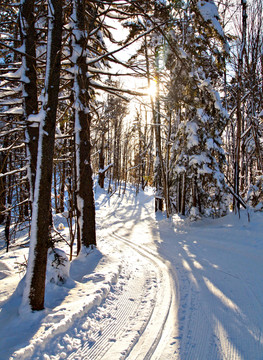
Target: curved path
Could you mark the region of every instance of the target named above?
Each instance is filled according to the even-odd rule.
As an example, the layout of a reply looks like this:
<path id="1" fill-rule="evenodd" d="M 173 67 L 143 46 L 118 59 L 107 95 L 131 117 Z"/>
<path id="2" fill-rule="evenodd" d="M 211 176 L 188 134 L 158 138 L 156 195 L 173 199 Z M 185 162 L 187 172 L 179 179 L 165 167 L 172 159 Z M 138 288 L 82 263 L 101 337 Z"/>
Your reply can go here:
<path id="1" fill-rule="evenodd" d="M 172 359 L 170 349 L 175 322 L 174 310 L 175 294 L 169 266 L 154 250 L 150 250 L 144 245 L 135 244 L 130 240 L 114 233 L 108 236 L 105 245 L 120 265 L 118 280 L 110 283 L 105 300 L 94 306 L 80 317 L 75 318 L 64 330 L 54 333 L 47 344 L 36 344 L 32 352 L 32 359 L 40 359 L 57 360 L 66 358 L 73 360 L 87 359 L 92 360 L 121 360 Z M 102 273 L 96 272 L 92 278 L 95 282 L 105 278 Z M 101 291 L 99 286 L 97 292 Z"/>
<path id="2" fill-rule="evenodd" d="M 157 275 L 157 281 L 155 301 L 153 304 L 152 310 L 146 324 L 141 330 L 140 335 L 131 350 L 127 358 L 131 360 L 148 359 L 158 359 L 162 356 L 163 350 L 168 344 L 167 343 L 173 330 L 173 325 L 174 319 L 172 303 L 175 301 L 174 294 L 173 282 L 171 278 L 168 265 L 157 253 L 146 248 L 145 246 L 137 245 L 126 239 L 114 233 L 114 238 L 128 245 L 144 257 L 155 270 Z"/>
<path id="3" fill-rule="evenodd" d="M 81 342 L 78 350 L 73 352 L 68 358 L 71 359 L 87 359 L 91 360 L 108 359 L 127 359 L 131 360 L 148 359 L 158 359 L 162 356 L 163 350 L 167 345 L 169 335 L 172 330 L 171 307 L 173 299 L 173 288 L 172 281 L 170 277 L 168 265 L 156 254 L 146 249 L 145 247 L 133 244 L 132 242 L 116 234 L 110 235 L 121 244 L 123 251 L 123 267 L 118 282 L 102 306 L 98 307 L 96 311 L 91 314 L 91 317 L 81 323 L 76 324 L 75 331 L 79 328 L 89 328 L 91 322 L 93 322 L 91 328 L 96 329 L 95 321 L 99 321 L 99 327 L 95 333 L 89 335 L 89 339 L 85 343 Z M 103 314 L 110 314 L 110 316 L 103 318 Z M 122 279 L 127 280 L 122 282 Z"/>

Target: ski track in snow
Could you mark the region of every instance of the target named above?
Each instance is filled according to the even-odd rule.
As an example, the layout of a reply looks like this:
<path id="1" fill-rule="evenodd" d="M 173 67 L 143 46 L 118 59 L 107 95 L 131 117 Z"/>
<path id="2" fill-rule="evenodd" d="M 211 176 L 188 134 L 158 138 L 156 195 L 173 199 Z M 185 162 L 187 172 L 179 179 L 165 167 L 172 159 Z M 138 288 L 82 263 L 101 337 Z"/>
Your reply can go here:
<path id="1" fill-rule="evenodd" d="M 263 255 L 261 215 L 254 215 L 255 221 L 253 226 L 249 225 L 246 220 L 237 220 L 233 217 L 189 223 L 177 218 L 167 220 L 162 213 L 154 214 L 154 203 L 152 195 L 143 193 L 135 197 L 128 191 L 124 196 L 102 197 L 98 202 L 97 223 L 99 238 L 99 247 L 98 254 L 94 256 L 88 275 L 84 266 L 83 273 L 79 270 L 79 263 L 75 264 L 77 278 L 73 277 L 76 287 L 68 290 L 68 297 L 55 309 L 50 305 L 50 311 L 33 337 L 13 354 L 13 359 L 52 360 L 68 359 L 75 360 L 231 360 L 263 360 L 263 324 L 262 271 Z M 70 297 L 75 299 L 79 291 L 86 304 L 81 308 L 71 309 Z M 6 281 L 5 297 L 8 289 L 8 277 Z M 0 344 L 4 344 L 4 339 L 0 340 Z M 3 269 L 3 277 L 7 270 Z M 50 332 L 45 335 L 46 328 Z"/>
<path id="2" fill-rule="evenodd" d="M 173 293 L 172 284 L 166 264 L 160 258 L 157 253 L 152 252 L 141 246 L 135 245 L 126 239 L 115 234 L 111 234 L 112 240 L 122 243 L 122 270 L 119 276 L 117 284 L 112 286 L 111 291 L 104 302 L 97 309 L 93 309 L 88 314 L 74 323 L 66 333 L 54 338 L 47 348 L 53 349 L 53 354 L 46 349 L 44 358 L 54 360 L 65 358 L 73 360 L 84 359 L 94 360 L 121 359 L 137 360 L 144 359 L 159 359 L 163 351 L 163 346 L 167 344 L 167 340 L 163 339 L 163 335 L 169 334 L 173 325 L 173 318 L 169 318 Z M 33 359 L 42 359 L 43 349 L 35 352 Z M 75 350 L 70 352 L 73 343 Z"/>
<path id="3" fill-rule="evenodd" d="M 263 322 L 263 300 L 256 291 L 257 285 L 262 289 L 262 271 L 262 250 L 256 251 L 243 245 L 241 236 L 236 238 L 239 246 L 234 246 L 228 239 L 221 236 L 218 240 L 215 235 L 216 231 L 212 228 L 210 238 L 205 238 L 203 229 L 198 229 L 198 225 L 193 225 L 193 232 L 189 235 L 189 229 L 183 228 L 174 235 L 178 240 L 160 247 L 160 252 L 174 264 L 179 290 L 178 327 L 179 359 L 188 360 L 196 359 L 205 360 L 263 360 L 262 326 Z M 170 235 L 164 227 L 160 226 L 160 237 L 169 239 Z M 165 251 L 165 246 L 169 247 L 169 252 Z"/>
<path id="4" fill-rule="evenodd" d="M 166 333 L 169 335 L 172 333 L 174 321 L 172 306 L 174 293 L 173 288 L 173 283 L 169 273 L 169 269 L 164 260 L 160 258 L 157 253 L 150 251 L 144 246 L 137 245 L 133 244 L 125 238 L 115 235 L 115 238 L 127 244 L 134 249 L 144 257 L 144 259 L 149 259 L 151 264 L 158 272 L 157 280 L 159 280 L 159 284 L 156 295 L 156 300 L 146 326 L 138 339 L 138 343 L 133 347 L 128 357 L 129 360 L 150 359 L 159 359 L 163 352 L 164 346 L 168 346 L 167 342 Z"/>
<path id="5" fill-rule="evenodd" d="M 251 225 L 247 222 L 246 214 L 243 214 L 243 220 L 231 215 L 227 218 L 203 221 L 195 223 L 186 223 L 179 220 L 176 227 L 160 214 L 154 215 L 153 206 L 146 197 L 141 207 L 137 207 L 138 200 L 127 202 L 123 208 L 120 200 L 110 204 L 111 212 L 107 215 L 111 220 L 112 227 L 135 244 L 141 244 L 154 252 L 158 251 L 159 255 L 170 262 L 170 272 L 174 280 L 173 320 L 174 324 L 173 338 L 166 341 L 170 348 L 164 352 L 159 352 L 159 359 L 202 360 L 263 360 L 263 342 L 262 329 L 263 325 L 262 274 L 263 253 L 262 248 L 261 218 L 257 219 L 257 214 L 252 216 L 258 221 Z"/>

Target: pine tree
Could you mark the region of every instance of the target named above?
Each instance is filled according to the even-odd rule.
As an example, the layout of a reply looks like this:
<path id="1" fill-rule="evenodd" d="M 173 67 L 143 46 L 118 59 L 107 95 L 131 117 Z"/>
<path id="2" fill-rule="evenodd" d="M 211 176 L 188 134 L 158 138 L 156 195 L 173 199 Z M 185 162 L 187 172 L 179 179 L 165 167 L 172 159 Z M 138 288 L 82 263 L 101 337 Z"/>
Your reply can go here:
<path id="1" fill-rule="evenodd" d="M 227 204 L 225 203 L 226 191 L 223 172 L 224 156 L 221 137 L 226 125 L 227 115 L 221 104 L 220 97 L 214 88 L 218 84 L 224 52 L 219 50 L 219 44 L 226 46 L 224 35 L 218 19 L 216 7 L 213 1 L 203 1 L 201 2 L 192 2 L 190 7 L 182 10 L 181 16 L 184 20 L 178 26 L 170 32 L 169 51 L 167 58 L 167 65 L 171 72 L 171 78 L 170 103 L 174 100 L 173 108 L 180 125 L 174 127 L 174 144 L 172 150 L 171 164 L 172 170 L 171 188 L 175 209 L 184 215 L 190 215 L 194 218 L 204 215 L 213 216 L 220 216 L 226 213 Z M 211 36 L 218 41 L 211 42 Z"/>

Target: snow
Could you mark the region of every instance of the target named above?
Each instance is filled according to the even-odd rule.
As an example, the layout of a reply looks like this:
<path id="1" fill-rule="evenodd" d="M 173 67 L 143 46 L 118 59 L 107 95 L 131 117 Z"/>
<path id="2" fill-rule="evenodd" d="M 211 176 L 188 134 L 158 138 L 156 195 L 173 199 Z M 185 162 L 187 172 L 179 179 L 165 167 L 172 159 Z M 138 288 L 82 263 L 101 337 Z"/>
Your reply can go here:
<path id="1" fill-rule="evenodd" d="M 23 171 L 27 170 L 27 166 L 23 167 L 19 169 L 17 169 L 4 173 L 0 173 L 0 178 L 8 176 L 19 172 L 23 172 Z"/>
<path id="2" fill-rule="evenodd" d="M 164 213 L 154 213 L 154 192 L 149 188 L 135 196 L 135 188 L 127 186 L 125 195 L 108 195 L 96 185 L 95 192 L 97 215 L 98 247 L 92 250 L 82 249 L 82 253 L 70 263 L 64 256 L 70 252 L 66 244 L 58 243 L 56 251 L 65 259 L 65 267 L 54 264 L 54 253 L 49 254 L 45 306 L 45 310 L 21 316 L 18 311 L 21 304 L 24 281 L 23 273 L 19 273 L 29 249 L 22 245 L 29 241 L 24 231 L 11 245 L 10 252 L 5 252 L 3 237 L 4 227 L 0 228 L 0 359 L 115 359 L 201 359 L 262 360 L 263 348 L 262 326 L 263 322 L 263 284 L 262 280 L 263 266 L 263 213 L 250 211 L 251 222 L 247 222 L 247 211 L 241 211 L 241 219 L 232 213 L 220 219 L 206 219 L 191 221 L 177 215 L 167 219 Z M 56 214 L 54 220 L 55 226 L 60 226 L 60 231 L 64 238 L 68 236 L 67 220 L 62 214 Z M 194 207 L 191 212 L 198 218 L 198 211 Z"/>
<path id="3" fill-rule="evenodd" d="M 107 172 L 107 170 L 113 166 L 113 163 L 108 164 L 105 168 L 104 166 L 104 169 L 99 169 L 99 173 L 103 173 Z"/>
<path id="4" fill-rule="evenodd" d="M 47 263 L 46 280 L 47 283 L 54 283 L 58 285 L 66 283 L 69 277 L 70 265 L 70 263 L 66 253 L 63 250 L 55 248 L 49 250 L 48 255 Z"/>
<path id="5" fill-rule="evenodd" d="M 223 37 L 224 37 L 224 32 L 218 20 L 219 20 L 219 16 L 217 7 L 214 2 L 213 0 L 208 0 L 206 1 L 199 1 L 197 4 L 198 9 L 200 12 L 200 13 L 205 21 L 209 21 L 218 33 L 220 35 Z"/>
<path id="6" fill-rule="evenodd" d="M 3 111 L 2 110 L 1 115 L 23 115 L 24 112 L 22 107 L 14 107 L 12 108 L 7 109 L 9 110 Z"/>
<path id="7" fill-rule="evenodd" d="M 4 74 L 4 78 L 17 79 L 21 79 L 21 81 L 27 82 L 27 78 L 21 78 L 22 73 L 23 75 L 22 67 L 19 68 L 19 69 L 14 72 L 9 72 Z M 20 49 L 21 51 L 23 50 L 21 49 Z"/>
<path id="8" fill-rule="evenodd" d="M 187 138 L 188 142 L 187 143 L 187 148 L 189 149 L 193 147 L 194 146 L 198 146 L 199 144 L 199 139 L 197 133 L 198 129 L 198 125 L 194 122 L 192 121 L 190 121 L 186 123 L 186 131 L 188 135 Z"/>

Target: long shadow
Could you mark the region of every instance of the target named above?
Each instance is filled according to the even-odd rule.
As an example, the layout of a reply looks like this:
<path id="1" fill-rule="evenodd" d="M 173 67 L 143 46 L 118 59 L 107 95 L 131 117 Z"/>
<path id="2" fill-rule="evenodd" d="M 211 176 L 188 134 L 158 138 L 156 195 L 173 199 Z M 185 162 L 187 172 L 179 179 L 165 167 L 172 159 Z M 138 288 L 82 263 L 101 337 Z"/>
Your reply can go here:
<path id="1" fill-rule="evenodd" d="M 1 333 L 2 335 L 0 339 L 0 348 L 6 350 L 4 354 L 2 349 L 0 353 L 0 359 L 2 360 L 9 359 L 13 352 L 26 345 L 29 344 L 29 341 L 37 331 L 40 325 L 41 321 L 45 315 L 45 311 L 40 311 L 31 315 L 25 319 L 20 317 L 19 313 L 19 309 L 22 301 L 22 296 L 25 280 L 25 276 L 19 283 L 16 289 L 10 297 L 3 303 L 0 315 Z"/>
<path id="2" fill-rule="evenodd" d="M 139 198 L 135 194 L 131 194 L 129 192 L 120 195 L 117 199 L 109 199 L 107 204 L 110 209 L 108 213 L 107 218 L 112 216 L 116 218 L 116 220 L 112 222 L 112 225 L 119 224 L 121 227 L 124 223 L 126 228 L 130 231 L 132 231 L 133 225 L 132 223 L 136 224 L 140 220 L 142 212 L 141 206 L 138 206 L 139 202 Z M 125 198 L 125 207 L 122 203 Z M 130 224 L 127 224 L 127 219 Z M 103 221 L 102 226 L 103 228 Z"/>
<path id="3" fill-rule="evenodd" d="M 123 228 L 125 228 L 126 232 L 123 236 L 129 236 L 133 234 L 135 230 L 136 226 L 141 220 L 143 214 L 144 218 L 143 220 L 148 221 L 153 219 L 153 213 L 147 208 L 148 203 L 153 201 L 153 197 L 151 196 L 144 195 L 144 200 L 143 204 L 140 203 L 140 199 L 139 195 L 132 198 L 132 202 L 124 207 L 120 207 L 116 210 L 115 215 L 119 219 L 115 222 L 120 224 L 120 226 L 124 225 Z M 147 230 L 152 230 L 152 228 L 147 228 Z M 144 216 L 143 213 L 144 211 Z"/>
<path id="4" fill-rule="evenodd" d="M 20 316 L 19 309 L 21 305 L 24 286 L 25 284 L 25 277 L 20 281 L 15 291 L 8 299 L 4 301 L 1 307 L 0 318 L 1 333 L 0 342 L 0 349 L 5 349 L 6 350 L 3 354 L 3 350 L 0 353 L 0 360 L 7 360 L 16 351 L 30 344 L 30 341 L 40 328 L 48 314 L 53 312 L 52 310 L 61 305 L 69 293 L 76 285 L 75 281 L 82 282 L 86 282 L 85 275 L 91 274 L 95 269 L 103 255 L 96 249 L 93 254 L 89 252 L 87 260 L 83 254 L 82 258 L 74 260 L 71 264 L 70 277 L 62 286 L 50 283 L 46 284 L 45 301 L 45 309 L 41 311 L 30 313 L 28 317 Z"/>
<path id="5" fill-rule="evenodd" d="M 203 229 L 194 228 L 190 231 L 183 227 L 172 234 L 171 229 L 165 228 L 164 224 L 160 223 L 158 229 L 161 241 L 157 244 L 160 255 L 169 260 L 177 274 L 179 294 L 177 294 L 179 301 L 178 322 L 179 336 L 174 340 L 179 342 L 180 356 L 182 360 L 199 358 L 198 351 L 203 352 L 199 356 L 207 357 L 212 350 L 216 359 L 223 358 L 222 348 L 229 352 L 235 353 L 240 358 L 258 360 L 263 360 L 263 344 L 261 338 L 261 329 L 263 321 L 262 307 L 250 286 L 245 280 L 245 274 L 254 270 L 246 268 L 244 261 L 240 265 L 231 263 L 231 258 L 236 255 L 233 249 L 225 243 L 218 232 L 218 238 L 209 240 L 202 240 Z M 258 319 L 254 317 L 256 307 Z"/>

